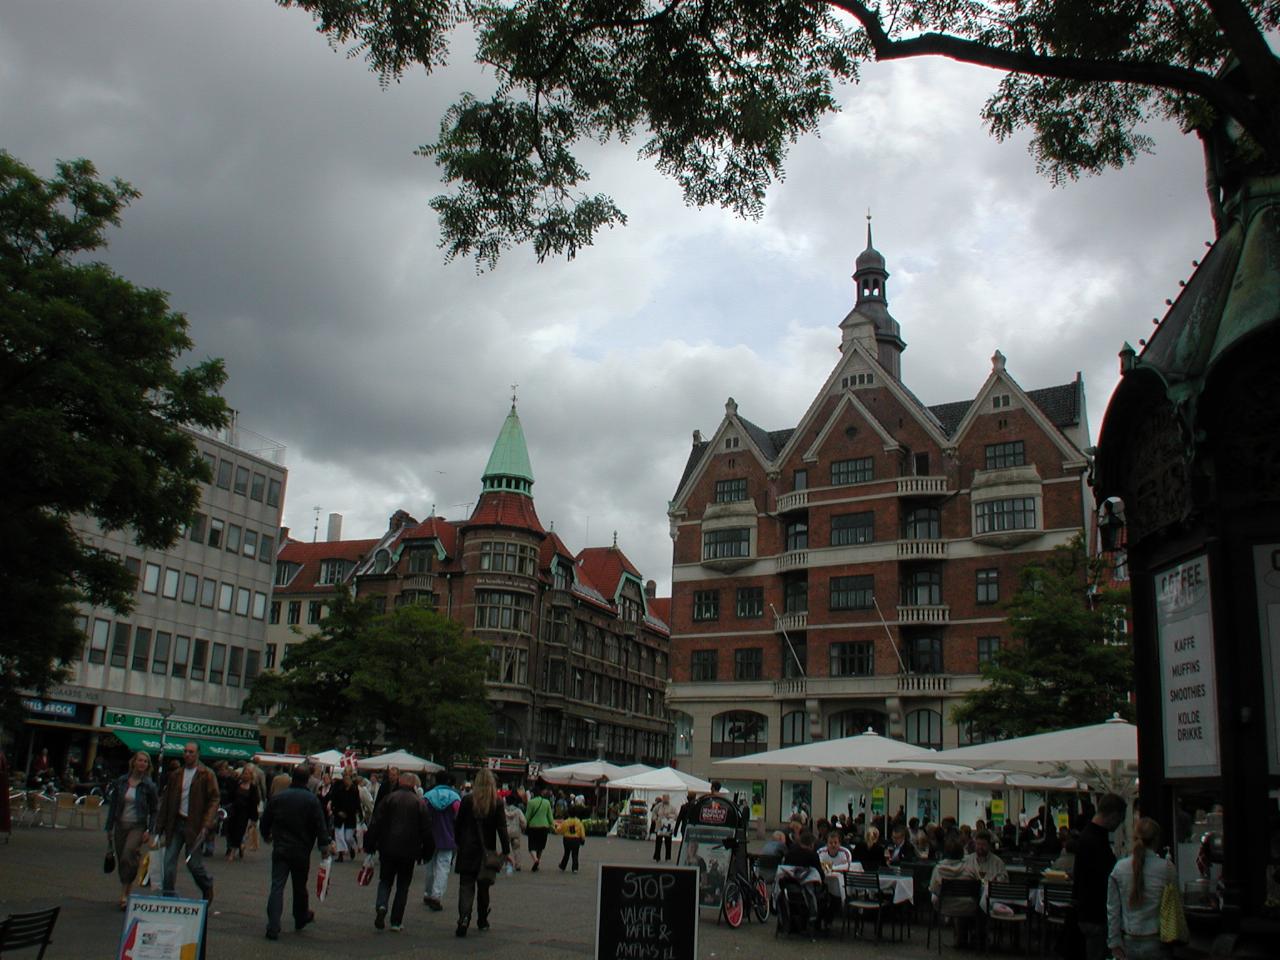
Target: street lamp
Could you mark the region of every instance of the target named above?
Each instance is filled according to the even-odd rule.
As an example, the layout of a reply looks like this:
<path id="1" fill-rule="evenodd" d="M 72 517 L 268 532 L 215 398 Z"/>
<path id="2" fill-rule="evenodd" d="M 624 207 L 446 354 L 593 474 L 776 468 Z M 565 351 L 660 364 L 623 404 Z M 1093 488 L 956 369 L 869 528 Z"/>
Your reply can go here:
<path id="1" fill-rule="evenodd" d="M 164 759 L 167 742 L 167 729 L 170 717 L 175 713 L 176 709 L 174 702 L 170 702 L 166 707 L 161 707 L 158 711 L 162 719 L 161 728 L 160 751 L 159 766 L 163 771 L 164 765 Z"/>

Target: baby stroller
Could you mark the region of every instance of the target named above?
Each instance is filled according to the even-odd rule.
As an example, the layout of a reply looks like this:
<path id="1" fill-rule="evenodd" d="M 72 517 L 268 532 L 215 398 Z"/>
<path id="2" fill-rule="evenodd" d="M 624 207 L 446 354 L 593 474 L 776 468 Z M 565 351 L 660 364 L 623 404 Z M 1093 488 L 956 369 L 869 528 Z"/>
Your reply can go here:
<path id="1" fill-rule="evenodd" d="M 778 868 L 775 883 L 773 905 L 777 920 L 775 938 L 783 934 L 798 934 L 818 932 L 822 929 L 824 912 L 822 899 L 826 893 L 820 878 L 812 868 L 794 867 L 783 865 Z"/>

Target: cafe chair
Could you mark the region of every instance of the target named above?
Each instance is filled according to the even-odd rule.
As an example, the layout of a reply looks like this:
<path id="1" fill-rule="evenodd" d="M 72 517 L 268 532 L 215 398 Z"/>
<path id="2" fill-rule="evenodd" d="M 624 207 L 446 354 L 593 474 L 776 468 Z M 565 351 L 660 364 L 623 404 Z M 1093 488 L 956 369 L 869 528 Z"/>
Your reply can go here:
<path id="1" fill-rule="evenodd" d="M 959 942 L 962 926 L 967 926 L 971 935 L 976 938 L 982 936 L 983 926 L 980 922 L 982 912 L 980 904 L 981 883 L 972 877 L 941 880 L 938 903 L 934 911 L 926 943 L 928 949 L 935 928 L 938 936 L 938 953 L 941 954 L 943 935 L 942 927 L 948 920 L 955 926 L 957 943 Z"/>

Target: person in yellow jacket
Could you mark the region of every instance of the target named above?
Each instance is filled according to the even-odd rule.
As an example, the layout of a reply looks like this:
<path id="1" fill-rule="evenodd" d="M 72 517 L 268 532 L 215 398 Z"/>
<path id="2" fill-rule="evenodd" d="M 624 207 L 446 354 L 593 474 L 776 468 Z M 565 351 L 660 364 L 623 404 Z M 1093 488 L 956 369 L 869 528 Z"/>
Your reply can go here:
<path id="1" fill-rule="evenodd" d="M 559 829 L 563 843 L 563 854 L 558 868 L 563 871 L 572 860 L 572 872 L 577 873 L 579 869 L 579 851 L 585 842 L 586 832 L 584 824 L 578 815 L 579 811 L 575 808 L 570 811 L 568 817 L 561 822 Z"/>

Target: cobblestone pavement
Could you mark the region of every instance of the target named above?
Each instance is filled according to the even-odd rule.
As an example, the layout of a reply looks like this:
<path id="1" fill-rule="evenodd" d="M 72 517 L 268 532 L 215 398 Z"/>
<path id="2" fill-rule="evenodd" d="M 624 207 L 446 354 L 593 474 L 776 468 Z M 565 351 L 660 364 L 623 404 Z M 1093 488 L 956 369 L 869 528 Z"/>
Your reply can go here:
<path id="1" fill-rule="evenodd" d="M 576 875 L 555 869 L 561 842 L 552 837 L 544 867 L 536 874 L 525 871 L 500 878 L 493 892 L 492 929 L 480 933 L 473 927 L 465 939 L 455 938 L 457 876 L 451 877 L 446 912 L 433 914 L 421 903 L 422 869 L 417 869 L 403 933 L 374 930 L 374 888 L 356 885 L 357 865 L 337 863 L 329 897 L 324 904 L 313 903 L 318 922 L 301 933 L 293 932 L 286 891 L 284 932 L 276 943 L 265 939 L 265 899 L 269 876 L 269 848 L 247 853 L 243 862 L 226 863 L 218 856 L 207 861 L 216 881 L 215 911 L 209 925 L 207 960 L 252 960 L 278 958 L 485 956 L 536 960 L 593 956 L 597 864 L 650 862 L 651 845 L 637 841 L 591 838 L 582 851 L 582 871 Z M 101 872 L 106 834 L 94 829 L 15 828 L 7 845 L 0 837 L 0 915 L 61 904 L 63 908 L 47 958 L 51 960 L 114 958 L 121 930 L 116 879 Z M 773 919 L 734 930 L 718 925 L 708 910 L 699 928 L 699 960 L 753 960 L 758 957 L 922 960 L 937 956 L 936 948 L 925 950 L 925 929 L 917 925 L 909 941 L 876 943 L 870 939 L 776 937 Z M 184 868 L 178 879 L 178 895 L 191 896 L 195 888 Z M 957 957 L 948 937 L 942 956 Z"/>

